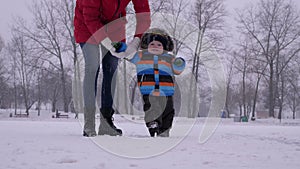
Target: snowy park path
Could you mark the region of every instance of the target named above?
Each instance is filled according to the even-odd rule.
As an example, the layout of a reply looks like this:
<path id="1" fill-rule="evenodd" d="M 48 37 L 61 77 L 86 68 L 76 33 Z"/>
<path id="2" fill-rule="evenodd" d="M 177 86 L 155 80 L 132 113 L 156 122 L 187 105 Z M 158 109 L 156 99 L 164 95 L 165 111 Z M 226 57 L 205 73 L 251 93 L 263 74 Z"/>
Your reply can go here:
<path id="1" fill-rule="evenodd" d="M 203 144 L 198 143 L 200 133 L 204 120 L 199 118 L 191 131 L 178 145 L 159 155 L 148 158 L 144 158 L 136 159 L 119 156 L 102 149 L 99 145 L 95 143 L 95 139 L 106 139 L 110 140 L 112 145 L 116 142 L 128 141 L 126 135 L 134 137 L 159 144 L 174 141 L 178 137 L 162 138 L 151 138 L 147 136 L 146 129 L 140 124 L 131 123 L 125 120 L 120 121 L 116 120 L 116 124 L 125 131 L 122 137 L 99 136 L 93 139 L 85 138 L 81 136 L 82 129 L 80 124 L 77 120 L 71 119 L 59 120 L 61 119 L 38 120 L 0 119 L 0 133 L 1 137 L 0 142 L 0 169 L 111 169 L 156 169 L 163 168 L 180 169 L 184 168 L 191 169 L 237 169 L 241 168 L 274 169 L 298 169 L 300 165 L 300 125 L 285 125 L 255 122 L 243 123 L 237 123 L 227 120 L 222 121 L 215 132 L 209 140 Z M 154 147 L 143 147 L 147 149 L 151 149 Z"/>

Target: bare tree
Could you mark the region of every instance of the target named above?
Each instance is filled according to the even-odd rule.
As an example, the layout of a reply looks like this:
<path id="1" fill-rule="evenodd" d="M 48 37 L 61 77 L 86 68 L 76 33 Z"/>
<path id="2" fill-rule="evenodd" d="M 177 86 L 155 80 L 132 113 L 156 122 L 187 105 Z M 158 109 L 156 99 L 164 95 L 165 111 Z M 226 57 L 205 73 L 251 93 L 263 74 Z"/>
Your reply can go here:
<path id="1" fill-rule="evenodd" d="M 290 74 L 288 77 L 286 89 L 287 89 L 287 96 L 286 94 L 287 103 L 288 107 L 289 107 L 293 114 L 293 119 L 297 118 L 296 117 L 296 113 L 300 106 L 300 94 L 299 75 L 299 70 L 298 72 L 293 70 L 290 70 Z M 298 69 L 300 70 L 299 66 Z M 294 69 L 296 67 L 295 65 Z"/>
<path id="2" fill-rule="evenodd" d="M 244 41 L 244 43 L 240 43 L 240 47 L 241 49 L 233 54 L 233 55 L 235 59 L 235 67 L 239 74 L 240 72 L 242 79 L 241 93 L 242 95 L 241 103 L 240 105 L 242 108 L 240 116 L 246 116 L 247 114 L 246 94 L 246 90 L 247 76 L 249 71 L 250 63 L 252 52 L 250 51 L 249 44 L 247 41 Z"/>
<path id="3" fill-rule="evenodd" d="M 196 84 L 198 80 L 200 63 L 211 58 L 204 57 L 203 53 L 210 51 L 218 50 L 222 41 L 224 37 L 224 22 L 226 11 L 225 12 L 224 2 L 221 0 L 197 0 L 193 5 L 194 9 L 193 9 L 190 17 L 194 22 L 197 27 L 197 39 L 193 55 L 193 59 L 192 70 L 193 75 L 196 79 Z M 197 86 L 193 86 L 191 80 L 190 92 L 193 97 L 188 99 L 192 99 L 191 106 L 188 106 L 193 108 L 196 104 L 194 101 L 196 97 L 195 96 L 197 92 Z M 195 111 L 192 109 L 188 111 L 190 116 L 194 116 L 191 114 Z M 206 68 L 209 69 L 214 69 L 212 68 Z"/>
<path id="4" fill-rule="evenodd" d="M 14 29 L 18 31 L 28 38 L 35 42 L 36 50 L 39 50 L 41 55 L 37 58 L 44 62 L 51 65 L 55 68 L 60 71 L 60 76 L 62 88 L 62 94 L 64 106 L 64 111 L 68 113 L 68 106 L 70 101 L 68 98 L 66 91 L 66 81 L 65 62 L 68 55 L 68 51 L 69 41 L 65 37 L 67 33 L 65 25 L 60 22 L 61 17 L 61 13 L 58 12 L 57 6 L 61 5 L 60 3 L 54 0 L 49 1 L 47 0 L 41 1 L 34 1 L 32 8 L 32 13 L 34 17 L 34 27 L 29 27 L 23 22 L 19 20 L 17 24 L 17 28 Z M 43 67 L 43 65 L 40 66 Z"/>
<path id="5" fill-rule="evenodd" d="M 163 20 L 158 22 L 157 24 L 159 24 L 163 29 L 167 30 L 173 39 L 175 48 L 172 52 L 177 55 L 179 51 L 179 50 L 183 51 L 185 46 L 184 42 L 186 42 L 186 40 L 195 30 L 195 28 L 191 27 L 191 21 L 187 19 L 188 17 L 189 10 L 190 6 L 190 1 L 182 0 L 177 0 L 179 1 L 174 1 L 171 3 L 166 3 L 166 7 L 165 8 L 169 12 L 162 12 L 160 16 L 161 16 Z"/>
<path id="6" fill-rule="evenodd" d="M 5 66 L 4 59 L 2 50 L 4 47 L 4 42 L 1 36 L 0 37 L 0 77 L 4 77 L 3 76 L 5 73 L 5 69 L 4 64 Z"/>
<path id="7" fill-rule="evenodd" d="M 255 74 L 253 75 L 255 79 L 254 78 L 253 84 L 255 81 L 255 89 L 253 98 L 252 111 L 252 115 L 251 119 L 254 120 L 255 120 L 256 107 L 258 99 L 259 85 L 260 87 L 261 80 L 263 77 L 265 73 L 266 69 L 268 65 L 269 64 L 263 63 L 265 62 L 260 62 L 258 58 L 260 56 L 255 53 L 257 52 L 254 52 L 254 56 L 252 64 L 249 66 L 251 66 L 250 71 L 251 74 Z"/>
<path id="8" fill-rule="evenodd" d="M 0 108 L 5 108 L 10 107 L 7 104 L 7 100 L 9 100 L 9 92 L 10 90 L 7 82 L 8 82 L 9 79 L 7 75 L 8 75 L 7 67 L 5 61 L 5 52 L 6 51 L 2 50 L 5 46 L 4 41 L 0 35 Z"/>
<path id="9" fill-rule="evenodd" d="M 18 84 L 20 84 L 21 90 L 20 94 L 23 99 L 24 103 L 25 109 L 26 114 L 29 115 L 29 111 L 32 106 L 36 101 L 34 96 L 33 95 L 34 93 L 33 84 L 35 81 L 34 76 L 35 78 L 35 73 L 33 68 L 29 66 L 31 61 L 31 50 L 29 46 L 30 45 L 31 45 L 23 36 L 19 36 L 21 35 L 17 33 L 12 35 L 14 36 L 13 37 L 11 42 L 9 45 L 9 50 L 12 57 L 16 72 L 16 76 L 18 80 Z"/>
<path id="10" fill-rule="evenodd" d="M 40 101 L 45 102 L 51 102 L 51 111 L 54 112 L 58 109 L 57 107 L 57 103 L 59 100 L 59 96 L 61 96 L 62 91 L 60 83 L 61 81 L 59 77 L 60 72 L 57 69 L 49 67 L 48 70 L 50 71 L 41 71 L 42 75 L 40 78 L 40 87 L 42 88 L 41 95 L 44 98 Z M 48 90 L 45 90 L 46 89 Z"/>
<path id="11" fill-rule="evenodd" d="M 58 18 L 62 25 L 64 26 L 65 30 L 63 35 L 68 41 L 69 46 L 67 48 L 70 52 L 73 57 L 73 65 L 74 71 L 72 87 L 73 85 L 73 101 L 76 111 L 76 113 L 81 112 L 83 112 L 83 108 L 82 89 L 82 84 L 81 69 L 80 63 L 83 61 L 79 59 L 79 56 L 78 45 L 75 41 L 74 32 L 74 22 L 73 22 L 75 14 L 75 1 L 73 0 L 72 1 L 66 0 L 62 0 L 58 6 L 57 4 L 56 10 L 60 17 Z"/>
<path id="12" fill-rule="evenodd" d="M 226 78 L 227 76 L 226 85 L 226 93 L 227 91 L 226 95 L 225 108 L 227 115 L 226 113 L 226 117 L 230 117 L 229 116 L 231 113 L 230 105 L 233 104 L 233 90 L 232 92 L 231 87 L 233 82 L 234 72 L 234 58 L 230 58 L 232 59 L 228 59 L 228 63 L 229 61 L 227 68 L 228 68 L 227 70 L 227 74 Z"/>
<path id="13" fill-rule="evenodd" d="M 251 41 L 257 44 L 256 51 L 261 51 L 260 56 L 263 56 L 260 60 L 268 64 L 268 74 L 265 75 L 268 77 L 268 82 L 269 94 L 268 99 L 269 115 L 274 118 L 274 110 L 276 105 L 276 101 L 279 97 L 279 86 L 280 76 L 284 70 L 299 51 L 299 41 L 300 36 L 298 27 L 300 22 L 299 17 L 293 6 L 291 2 L 282 1 L 278 0 L 261 0 L 257 5 L 257 9 L 253 6 L 248 8 L 241 14 L 239 14 L 239 21 L 241 25 L 241 30 L 244 35 L 250 35 Z M 298 44 L 298 47 L 295 48 L 296 44 Z"/>

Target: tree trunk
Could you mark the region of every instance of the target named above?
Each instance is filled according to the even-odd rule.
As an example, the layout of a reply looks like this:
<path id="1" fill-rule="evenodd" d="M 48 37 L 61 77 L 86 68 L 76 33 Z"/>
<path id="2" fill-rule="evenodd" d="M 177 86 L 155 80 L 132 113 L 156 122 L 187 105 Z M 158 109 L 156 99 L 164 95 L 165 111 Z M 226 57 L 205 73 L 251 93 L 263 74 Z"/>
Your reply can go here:
<path id="1" fill-rule="evenodd" d="M 281 89 L 280 87 L 281 91 L 281 94 L 278 99 L 279 101 L 279 107 L 278 118 L 281 122 L 282 117 L 283 105 L 284 92 L 285 94 L 284 87 L 285 83 L 284 80 L 284 76 L 282 73 L 281 78 Z"/>
<path id="2" fill-rule="evenodd" d="M 296 110 L 293 110 L 293 119 L 296 119 Z"/>
<path id="3" fill-rule="evenodd" d="M 241 103 L 239 103 L 240 115 L 240 117 L 242 117 L 243 111 L 243 107 Z"/>
<path id="4" fill-rule="evenodd" d="M 242 98 L 243 112 L 243 116 L 246 116 L 247 115 L 246 100 L 246 86 L 245 82 L 246 84 L 245 80 L 246 76 L 246 73 L 245 66 L 243 70 L 243 75 L 242 80 L 243 78 L 242 83 Z"/>
<path id="5" fill-rule="evenodd" d="M 17 89 L 16 84 L 15 71 L 13 75 L 14 79 L 14 83 L 13 81 L 14 87 L 14 115 L 18 114 L 17 113 L 17 103 L 18 105 L 17 100 Z"/>
<path id="6" fill-rule="evenodd" d="M 274 114 L 274 109 L 275 105 L 274 100 L 274 83 L 273 74 L 274 76 L 273 62 L 271 62 L 270 65 L 270 71 L 269 86 L 269 117 L 275 117 Z"/>
<path id="7" fill-rule="evenodd" d="M 56 97 L 57 88 L 55 88 L 53 92 L 52 99 L 52 112 L 55 112 L 56 110 L 56 109 L 57 95 Z"/>
<path id="8" fill-rule="evenodd" d="M 50 111 L 55 112 L 56 110 L 56 101 L 54 100 L 52 100 L 52 110 Z"/>
<path id="9" fill-rule="evenodd" d="M 69 105 L 66 92 L 66 85 L 65 72 L 63 67 L 61 63 L 61 79 L 62 85 L 61 83 L 62 87 L 63 100 L 64 108 L 64 112 L 68 112 L 68 105 Z"/>
<path id="10" fill-rule="evenodd" d="M 256 105 L 258 95 L 259 85 L 261 77 L 261 75 L 258 75 L 258 79 L 257 80 L 255 89 L 255 93 L 253 101 L 252 114 L 251 120 L 255 120 Z"/>
<path id="11" fill-rule="evenodd" d="M 40 116 L 41 102 L 41 82 L 40 77 L 41 75 L 38 75 L 38 103 L 37 107 L 38 111 L 38 116 Z M 42 74 L 43 76 L 43 73 L 41 73 Z"/>

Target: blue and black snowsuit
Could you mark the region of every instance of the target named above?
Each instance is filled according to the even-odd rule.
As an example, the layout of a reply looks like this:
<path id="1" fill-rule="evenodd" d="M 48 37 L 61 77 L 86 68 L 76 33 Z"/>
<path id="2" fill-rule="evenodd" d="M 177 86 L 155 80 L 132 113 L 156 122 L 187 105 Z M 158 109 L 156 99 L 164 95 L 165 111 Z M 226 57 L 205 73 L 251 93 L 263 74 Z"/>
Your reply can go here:
<path id="1" fill-rule="evenodd" d="M 138 85 L 141 93 L 143 95 L 145 116 L 145 120 L 147 127 L 150 122 L 154 121 L 158 122 L 160 131 L 162 132 L 171 128 L 175 112 L 173 102 L 173 97 L 175 90 L 175 79 L 174 75 L 178 75 L 184 71 L 185 65 L 185 61 L 181 58 L 175 58 L 175 56 L 169 53 L 164 53 L 160 55 L 155 55 L 150 53 L 146 50 L 138 51 L 130 61 L 136 65 Z M 178 66 L 179 65 L 174 64 L 177 59 L 181 59 L 183 62 L 183 64 Z"/>

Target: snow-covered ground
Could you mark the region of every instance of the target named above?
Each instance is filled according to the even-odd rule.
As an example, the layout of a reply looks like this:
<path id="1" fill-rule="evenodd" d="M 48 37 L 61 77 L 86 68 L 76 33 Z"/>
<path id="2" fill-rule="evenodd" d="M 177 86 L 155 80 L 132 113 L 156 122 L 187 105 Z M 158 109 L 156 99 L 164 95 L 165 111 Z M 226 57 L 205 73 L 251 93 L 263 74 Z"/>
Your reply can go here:
<path id="1" fill-rule="evenodd" d="M 170 138 L 150 138 L 144 125 L 141 118 L 123 117 L 119 115 L 115 115 L 115 121 L 117 126 L 123 129 L 124 133 L 123 137 L 98 136 L 93 139 L 82 137 L 82 116 L 77 120 L 73 118 L 73 114 L 70 119 L 59 119 L 51 118 L 52 114 L 43 111 L 39 118 L 33 113 L 27 118 L 8 117 L 9 112 L 1 110 L 0 113 L 0 169 L 120 169 L 159 169 L 163 168 L 178 169 L 208 169 L 212 168 L 217 169 L 237 169 L 241 168 L 258 169 L 298 169 L 300 165 L 300 120 L 283 120 L 281 124 L 277 119 L 258 120 L 254 122 L 242 123 L 233 122 L 233 119 L 222 119 L 211 137 L 203 144 L 199 144 L 199 137 L 205 123 L 205 118 L 200 118 L 195 121 L 184 118 L 176 118 Z"/>

